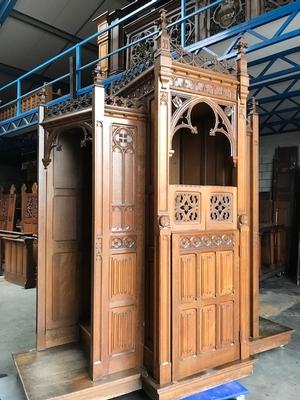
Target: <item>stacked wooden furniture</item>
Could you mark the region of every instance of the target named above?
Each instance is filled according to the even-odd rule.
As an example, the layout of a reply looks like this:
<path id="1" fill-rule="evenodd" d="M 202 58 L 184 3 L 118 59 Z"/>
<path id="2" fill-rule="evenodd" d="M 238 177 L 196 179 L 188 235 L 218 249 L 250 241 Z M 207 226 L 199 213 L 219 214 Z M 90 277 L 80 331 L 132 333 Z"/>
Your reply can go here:
<path id="1" fill-rule="evenodd" d="M 177 48 L 171 50 L 165 11 L 161 14 L 161 33 L 157 39 L 153 65 L 140 76 L 120 84 L 115 96 L 105 94 L 100 64 L 95 71 L 95 81 L 90 107 L 85 96 L 78 112 L 81 97 L 60 106 L 59 114 L 50 107 L 40 106 L 39 149 L 39 220 L 37 322 L 37 350 L 13 356 L 28 399 L 82 399 L 111 398 L 143 387 L 152 399 L 177 399 L 200 390 L 249 375 L 253 367 L 250 338 L 259 336 L 258 295 L 258 269 L 259 252 L 258 219 L 258 117 L 253 106 L 247 119 L 248 73 L 243 39 L 240 43 L 237 62 L 223 63 L 202 55 L 188 54 Z"/>
<path id="2" fill-rule="evenodd" d="M 36 91 L 30 95 L 25 97 L 21 100 L 21 112 L 25 112 L 38 107 L 38 106 L 40 102 L 39 95 Z M 12 105 L 1 109 L 0 114 L 0 121 L 3 121 L 13 117 L 16 116 L 16 108 L 17 110 L 16 103 Z M 46 91 L 46 101 L 48 102 L 52 100 L 53 98 L 53 90 L 51 85 L 48 85 Z"/>
<path id="3" fill-rule="evenodd" d="M 10 231 L 6 230 L 1 232 L 1 244 L 4 257 L 4 276 L 7 281 L 20 285 L 27 289 L 35 287 L 36 283 L 37 244 L 37 223 L 38 201 L 37 184 L 33 183 L 31 193 L 27 193 L 27 189 L 26 185 L 22 185 L 21 194 L 21 214 L 22 218 L 21 223 L 21 232 L 13 231 L 14 226 L 11 226 Z"/>
<path id="4" fill-rule="evenodd" d="M 11 231 L 14 229 L 14 225 L 16 201 L 16 189 L 14 185 L 11 185 L 10 190 L 9 188 L 9 193 L 4 193 L 4 189 L 0 186 L 0 230 L 6 230 Z"/>
<path id="5" fill-rule="evenodd" d="M 260 193 L 260 225 L 261 247 L 261 280 L 271 275 L 286 271 L 291 273 L 293 268 L 291 254 L 297 254 L 297 249 L 292 248 L 298 246 L 297 239 L 297 234 L 296 211 L 295 205 L 296 201 L 296 192 L 295 188 L 298 159 L 298 147 L 279 147 L 276 150 L 273 162 L 272 191 Z"/>
<path id="6" fill-rule="evenodd" d="M 3 243 L 1 239 L 2 239 L 3 234 L 6 234 L 6 231 L 13 231 L 14 225 L 15 216 L 16 196 L 16 189 L 13 184 L 10 188 L 9 193 L 4 193 L 4 188 L 0 186 L 0 273 L 2 276 L 4 269 L 4 247 Z"/>

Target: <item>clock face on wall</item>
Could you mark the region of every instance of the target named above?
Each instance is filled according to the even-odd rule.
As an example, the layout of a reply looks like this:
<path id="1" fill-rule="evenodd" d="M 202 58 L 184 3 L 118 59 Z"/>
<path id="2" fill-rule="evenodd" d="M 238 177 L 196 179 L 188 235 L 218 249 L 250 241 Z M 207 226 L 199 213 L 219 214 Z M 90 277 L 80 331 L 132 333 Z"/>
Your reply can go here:
<path id="1" fill-rule="evenodd" d="M 213 21 L 220 27 L 225 29 L 229 27 L 235 23 L 238 15 L 242 10 L 242 5 L 240 0 L 225 0 L 222 4 L 217 7 L 213 15 Z"/>

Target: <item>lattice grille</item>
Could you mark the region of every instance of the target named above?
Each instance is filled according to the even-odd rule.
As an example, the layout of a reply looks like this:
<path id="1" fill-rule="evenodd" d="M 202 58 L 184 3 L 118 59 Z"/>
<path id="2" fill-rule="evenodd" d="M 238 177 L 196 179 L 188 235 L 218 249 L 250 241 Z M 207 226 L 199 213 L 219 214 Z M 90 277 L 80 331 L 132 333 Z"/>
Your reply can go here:
<path id="1" fill-rule="evenodd" d="M 216 222 L 232 222 L 233 217 L 232 212 L 232 208 L 233 198 L 232 194 L 228 193 L 226 194 L 212 194 L 210 198 L 210 217 L 211 221 Z"/>
<path id="2" fill-rule="evenodd" d="M 177 192 L 175 198 L 175 222 L 179 223 L 200 222 L 200 194 L 187 192 Z"/>

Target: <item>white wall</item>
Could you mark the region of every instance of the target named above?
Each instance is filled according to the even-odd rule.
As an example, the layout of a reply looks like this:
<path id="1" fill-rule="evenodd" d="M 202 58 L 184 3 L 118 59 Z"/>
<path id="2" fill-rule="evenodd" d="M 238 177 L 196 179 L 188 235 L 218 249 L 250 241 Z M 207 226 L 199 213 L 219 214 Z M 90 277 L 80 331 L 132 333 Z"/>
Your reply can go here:
<path id="1" fill-rule="evenodd" d="M 274 135 L 264 136 L 260 137 L 260 144 L 259 177 L 259 183 L 260 191 L 270 191 L 272 184 L 272 165 L 276 147 L 287 147 L 298 146 L 298 167 L 300 164 L 300 132 L 298 133 L 287 133 Z"/>

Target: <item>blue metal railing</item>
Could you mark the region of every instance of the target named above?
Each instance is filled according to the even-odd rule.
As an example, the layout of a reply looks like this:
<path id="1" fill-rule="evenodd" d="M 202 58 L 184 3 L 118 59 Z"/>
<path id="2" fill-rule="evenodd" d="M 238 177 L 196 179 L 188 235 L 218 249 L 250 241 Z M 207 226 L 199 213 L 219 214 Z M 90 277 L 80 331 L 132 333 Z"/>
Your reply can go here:
<path id="1" fill-rule="evenodd" d="M 160 4 L 160 0 L 152 0 L 121 18 L 113 22 L 106 27 L 96 32 L 80 42 L 42 63 L 13 81 L 0 87 L 0 94 L 15 87 L 16 97 L 12 100 L 0 106 L 0 111 L 12 105 L 16 104 L 16 118 L 22 114 L 22 100 L 26 97 L 46 87 L 70 78 L 72 73 L 68 72 L 32 90 L 23 93 L 22 86 L 27 79 L 34 74 L 55 63 L 62 60 L 67 56 L 74 56 L 75 60 L 75 87 L 76 95 L 86 91 L 87 87 L 82 87 L 82 75 L 85 70 L 95 65 L 99 62 L 130 48 L 154 36 L 160 34 L 158 30 L 152 32 L 109 53 L 85 64 L 82 63 L 82 46 L 88 43 L 117 26 L 148 9 L 152 6 Z M 225 0 L 217 0 L 188 14 L 186 12 L 186 4 L 187 0 L 181 0 L 181 18 L 169 24 L 168 29 L 175 25 L 180 25 L 181 29 L 181 43 L 184 48 L 185 44 L 185 35 L 186 29 L 185 25 L 187 20 L 216 6 Z"/>

